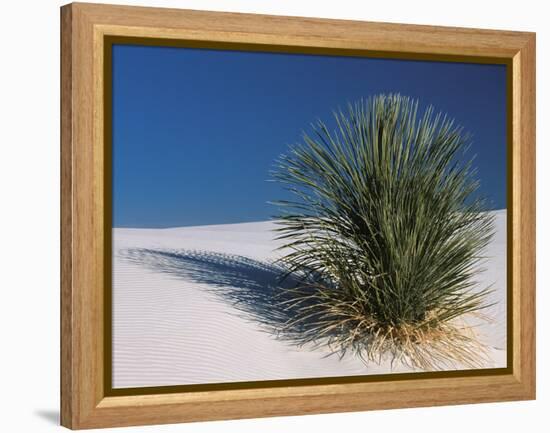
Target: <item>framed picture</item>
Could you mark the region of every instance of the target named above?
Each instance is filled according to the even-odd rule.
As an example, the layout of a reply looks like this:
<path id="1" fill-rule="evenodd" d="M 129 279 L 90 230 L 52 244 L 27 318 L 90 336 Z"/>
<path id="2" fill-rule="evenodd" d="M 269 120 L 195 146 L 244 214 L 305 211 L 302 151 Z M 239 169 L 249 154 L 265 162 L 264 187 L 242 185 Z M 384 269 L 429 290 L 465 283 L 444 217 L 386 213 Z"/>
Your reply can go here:
<path id="1" fill-rule="evenodd" d="M 72 429 L 528 399 L 535 399 L 535 35 L 531 33 L 420 26 L 73 3 L 61 8 L 61 170 L 62 215 L 61 324 L 61 424 Z"/>

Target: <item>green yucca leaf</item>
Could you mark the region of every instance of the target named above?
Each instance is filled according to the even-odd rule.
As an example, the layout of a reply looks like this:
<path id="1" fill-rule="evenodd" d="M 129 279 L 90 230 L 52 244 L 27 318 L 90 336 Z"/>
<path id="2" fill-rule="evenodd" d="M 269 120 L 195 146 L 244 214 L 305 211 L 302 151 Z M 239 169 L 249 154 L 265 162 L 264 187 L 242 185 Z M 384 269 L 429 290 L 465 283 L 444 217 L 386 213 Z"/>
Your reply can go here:
<path id="1" fill-rule="evenodd" d="M 349 106 L 347 112 L 335 111 L 336 130 L 331 132 L 322 121 L 314 125 L 312 135 L 304 134 L 302 143 L 296 145 L 278 160 L 273 177 L 292 193 L 295 199 L 276 202 L 280 210 L 277 232 L 285 255 L 282 260 L 289 272 L 303 276 L 296 293 L 305 298 L 293 305 L 296 315 L 293 325 L 314 320 L 318 327 L 310 327 L 305 339 L 311 341 L 328 335 L 340 342 L 369 342 L 368 347 L 379 347 L 401 358 L 404 351 L 410 359 L 418 347 L 395 352 L 397 335 L 392 329 L 448 329 L 457 341 L 468 341 L 452 331 L 450 323 L 464 314 L 477 312 L 486 307 L 485 298 L 490 288 L 476 289 L 474 278 L 480 270 L 481 253 L 493 236 L 493 218 L 485 210 L 483 201 L 475 197 L 479 185 L 472 160 L 462 161 L 470 139 L 454 121 L 430 108 L 420 115 L 417 101 L 398 95 L 381 95 Z M 386 331 L 383 344 L 372 338 L 377 331 L 380 336 Z M 416 357 L 419 364 L 430 365 L 425 355 Z M 465 360 L 465 349 L 456 350 Z M 345 319 L 352 309 L 354 320 Z"/>

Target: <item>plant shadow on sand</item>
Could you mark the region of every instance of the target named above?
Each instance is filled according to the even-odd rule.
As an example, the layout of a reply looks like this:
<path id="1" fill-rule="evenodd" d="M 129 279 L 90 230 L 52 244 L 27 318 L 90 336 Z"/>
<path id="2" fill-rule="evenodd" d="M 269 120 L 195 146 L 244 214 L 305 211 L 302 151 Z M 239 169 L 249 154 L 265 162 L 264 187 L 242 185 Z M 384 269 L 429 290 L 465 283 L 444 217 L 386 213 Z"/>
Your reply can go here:
<path id="1" fill-rule="evenodd" d="M 342 339 L 348 338 L 349 332 L 341 325 L 331 326 L 323 331 L 323 337 L 319 337 L 319 323 L 323 321 L 322 314 L 315 313 L 326 300 L 316 295 L 313 285 L 303 284 L 304 280 L 295 274 L 290 274 L 281 264 L 253 259 L 243 256 L 206 251 L 186 250 L 168 250 L 135 248 L 119 251 L 119 257 L 154 271 L 170 275 L 185 281 L 203 284 L 206 291 L 223 300 L 234 308 L 235 314 L 259 325 L 261 329 L 278 339 L 299 347 L 307 347 L 312 350 L 323 348 L 323 357 L 335 355 L 342 359 L 348 352 L 357 356 L 368 366 L 369 360 L 363 357 L 362 353 L 366 345 L 372 344 L 372 335 L 365 333 L 362 338 L 349 344 L 341 344 Z M 390 353 L 381 349 L 374 362 L 378 364 L 388 359 L 392 370 L 399 359 L 410 369 L 416 370 L 419 366 L 408 362 L 396 352 Z M 297 309 L 313 311 L 306 320 L 296 320 Z M 329 319 L 329 323 L 340 321 L 341 317 L 336 313 Z M 444 359 L 439 359 L 442 367 L 454 367 L 452 363 L 446 363 Z M 296 286 L 300 286 L 299 292 L 295 290 Z M 430 369 L 440 369 L 441 367 L 434 367 Z M 485 356 L 481 347 L 481 355 Z"/>
<path id="2" fill-rule="evenodd" d="M 292 306 L 293 300 L 292 290 L 301 280 L 293 275 L 283 276 L 288 272 L 278 264 L 256 260 L 243 256 L 205 251 L 140 249 L 136 248 L 120 251 L 120 257 L 155 271 L 171 275 L 186 281 L 204 284 L 210 292 L 227 302 L 237 310 L 240 316 L 258 323 L 262 329 L 274 335 L 279 339 L 285 340 L 301 346 L 306 343 L 301 337 L 308 328 L 308 323 L 293 323 L 295 313 Z"/>

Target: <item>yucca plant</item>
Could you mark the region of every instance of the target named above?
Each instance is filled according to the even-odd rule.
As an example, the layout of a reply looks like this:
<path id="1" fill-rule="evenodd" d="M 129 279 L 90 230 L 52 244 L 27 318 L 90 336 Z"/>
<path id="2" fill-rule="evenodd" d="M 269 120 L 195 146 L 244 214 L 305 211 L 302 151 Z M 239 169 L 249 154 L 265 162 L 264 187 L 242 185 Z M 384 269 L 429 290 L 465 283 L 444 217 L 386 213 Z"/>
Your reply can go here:
<path id="1" fill-rule="evenodd" d="M 293 193 L 294 200 L 276 202 L 280 207 L 278 238 L 284 240 L 282 262 L 290 274 L 301 277 L 282 302 L 293 314 L 286 326 L 304 343 L 325 344 L 341 354 L 351 350 L 367 362 L 379 362 L 388 358 L 419 369 L 438 369 L 456 365 L 479 366 L 482 361 L 483 348 L 472 329 L 461 321 L 468 314 L 479 314 L 487 305 L 485 299 L 490 288 L 476 288 L 475 276 L 480 271 L 481 253 L 493 235 L 493 218 L 476 192 L 478 186 L 471 158 L 464 161 L 469 139 L 451 119 L 428 108 L 419 114 L 418 101 L 392 94 L 378 96 L 349 106 L 347 112 L 334 112 L 336 124 L 333 132 L 321 120 L 313 126 L 313 134 L 304 134 L 302 142 L 292 147 L 277 163 L 273 176 Z"/>

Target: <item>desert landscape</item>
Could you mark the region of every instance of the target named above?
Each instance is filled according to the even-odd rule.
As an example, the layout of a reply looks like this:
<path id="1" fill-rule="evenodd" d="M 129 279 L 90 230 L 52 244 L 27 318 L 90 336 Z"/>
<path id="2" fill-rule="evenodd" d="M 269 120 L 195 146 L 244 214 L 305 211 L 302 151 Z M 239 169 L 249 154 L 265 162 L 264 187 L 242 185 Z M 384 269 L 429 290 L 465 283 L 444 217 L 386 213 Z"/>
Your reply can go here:
<path id="1" fill-rule="evenodd" d="M 113 303 L 109 318 L 112 335 L 112 387 L 124 388 L 287 380 L 506 367 L 507 150 L 506 105 L 507 74 L 505 65 L 396 60 L 360 57 L 141 46 L 118 45 L 113 50 L 112 210 L 111 280 L 106 287 Z"/>
<path id="2" fill-rule="evenodd" d="M 272 306 L 281 273 L 274 261 L 285 251 L 274 251 L 281 244 L 274 240 L 274 221 L 160 229 L 114 228 L 113 236 L 113 387 L 118 388 L 349 376 L 409 372 L 411 368 L 385 360 L 380 363 L 365 363 L 352 353 L 341 356 L 322 346 L 300 345 L 279 336 L 269 324 L 284 320 Z M 489 321 L 471 317 L 465 319 L 489 350 L 483 368 L 506 367 L 506 210 L 493 211 L 495 234 L 483 254 L 488 258 L 484 264 L 485 271 L 476 277 L 477 286 L 494 288 L 487 301 L 494 305 L 483 311 Z"/>

